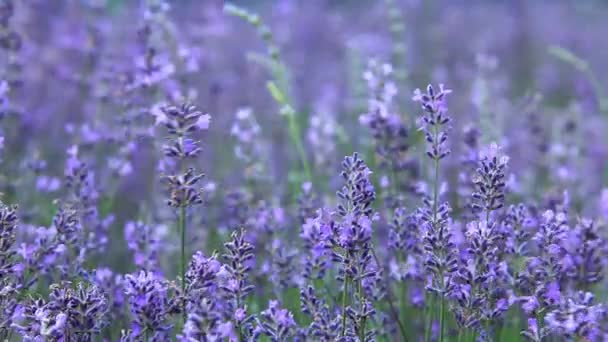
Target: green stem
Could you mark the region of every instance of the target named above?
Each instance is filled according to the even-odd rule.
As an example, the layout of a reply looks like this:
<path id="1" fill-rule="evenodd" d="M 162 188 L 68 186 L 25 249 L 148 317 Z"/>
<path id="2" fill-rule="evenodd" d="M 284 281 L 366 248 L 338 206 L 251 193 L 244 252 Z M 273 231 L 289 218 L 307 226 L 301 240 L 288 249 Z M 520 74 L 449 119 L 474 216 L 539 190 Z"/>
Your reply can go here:
<path id="1" fill-rule="evenodd" d="M 432 324 L 432 313 L 434 305 L 432 305 L 432 298 L 427 292 L 425 295 L 426 298 L 425 303 L 426 312 L 425 319 L 425 336 L 424 340 L 425 342 L 429 342 L 431 337 L 430 335 Z"/>
<path id="2" fill-rule="evenodd" d="M 342 322 L 341 337 L 345 336 L 346 326 L 346 312 L 347 294 L 350 280 L 348 276 L 345 276 L 344 286 L 344 290 L 342 298 Z"/>
<path id="3" fill-rule="evenodd" d="M 444 330 L 444 316 L 445 318 L 444 309 L 444 305 L 445 301 L 444 298 L 440 298 L 439 320 L 439 337 L 438 341 L 441 342 L 443 342 Z"/>
<path id="4" fill-rule="evenodd" d="M 358 286 L 357 291 L 359 300 L 359 304 L 363 310 L 364 302 L 364 296 L 363 296 L 361 280 L 359 278 L 358 282 Z M 365 340 L 365 328 L 366 322 L 365 318 L 363 318 L 359 331 L 359 336 L 360 342 L 364 342 Z"/>
<path id="5" fill-rule="evenodd" d="M 297 120 L 295 116 L 295 112 L 291 112 L 293 113 L 288 114 L 288 120 L 289 130 L 290 136 L 294 144 L 304 171 L 307 181 L 312 181 L 312 175 L 310 167 L 308 162 L 303 144 L 300 135 L 300 131 L 299 126 Z"/>
<path id="6" fill-rule="evenodd" d="M 186 272 L 186 245 L 185 247 L 186 241 L 186 207 L 182 205 L 180 208 L 179 219 L 179 228 L 181 235 L 181 257 L 180 262 L 181 284 L 182 293 L 185 297 L 186 287 L 186 282 L 185 278 Z M 183 321 L 185 325 L 186 317 L 185 302 L 184 304 Z"/>

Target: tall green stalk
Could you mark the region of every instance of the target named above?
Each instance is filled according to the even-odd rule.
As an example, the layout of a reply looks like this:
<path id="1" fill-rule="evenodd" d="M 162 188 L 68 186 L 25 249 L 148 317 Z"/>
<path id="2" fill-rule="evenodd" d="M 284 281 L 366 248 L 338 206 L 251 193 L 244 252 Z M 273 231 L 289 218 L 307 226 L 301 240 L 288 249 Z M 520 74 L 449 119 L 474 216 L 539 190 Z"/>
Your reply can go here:
<path id="1" fill-rule="evenodd" d="M 306 179 L 312 181 L 312 174 L 305 151 L 301 135 L 301 130 L 293 103 L 290 97 L 289 74 L 286 67 L 281 58 L 279 48 L 274 39 L 270 28 L 262 22 L 259 16 L 235 5 L 228 3 L 224 6 L 224 11 L 229 14 L 243 19 L 254 27 L 266 45 L 268 57 L 257 57 L 256 59 L 270 70 L 272 77 L 267 83 L 267 88 L 270 94 L 280 107 L 280 114 L 286 118 L 288 127 L 288 132 L 297 154 Z"/>
<path id="2" fill-rule="evenodd" d="M 348 291 L 350 279 L 348 276 L 345 276 L 344 285 L 344 289 L 342 297 L 342 323 L 341 332 L 340 336 L 343 337 L 345 336 L 346 328 L 346 312 Z"/>
<path id="3" fill-rule="evenodd" d="M 185 293 L 186 287 L 186 282 L 185 278 L 186 272 L 186 216 L 186 207 L 182 205 L 180 209 L 178 221 L 179 229 L 181 236 L 181 252 L 180 265 L 181 285 L 182 293 Z M 185 316 L 185 310 L 184 313 Z"/>
<path id="4" fill-rule="evenodd" d="M 574 67 L 578 71 L 585 75 L 592 87 L 598 99 L 598 103 L 600 111 L 603 115 L 608 115 L 608 97 L 596 74 L 592 70 L 587 61 L 577 56 L 571 51 L 559 46 L 549 46 L 548 51 L 551 55 L 564 62 Z"/>
<path id="5" fill-rule="evenodd" d="M 437 155 L 434 159 L 434 168 L 435 170 L 433 186 L 433 224 L 436 225 L 437 223 L 438 208 L 439 190 L 440 184 L 439 186 L 440 178 L 439 180 L 440 166 L 440 160 Z M 439 308 L 439 342 L 443 342 L 444 310 L 444 299 L 442 294 L 440 299 Z M 436 124 L 433 127 L 434 141 L 439 141 L 439 129 Z M 440 270 L 440 275 L 441 289 L 445 288 L 444 287 L 444 279 L 443 270 Z"/>
<path id="6" fill-rule="evenodd" d="M 439 337 L 438 342 L 443 342 L 444 330 L 444 322 L 445 314 L 444 309 L 445 301 L 443 297 L 441 298 L 440 299 L 439 320 Z"/>
<path id="7" fill-rule="evenodd" d="M 432 318 L 433 316 L 432 314 L 434 307 L 432 304 L 433 299 L 431 295 L 425 294 L 425 311 L 426 309 L 425 316 L 425 335 L 424 340 L 425 342 L 429 342 L 431 337 Z"/>

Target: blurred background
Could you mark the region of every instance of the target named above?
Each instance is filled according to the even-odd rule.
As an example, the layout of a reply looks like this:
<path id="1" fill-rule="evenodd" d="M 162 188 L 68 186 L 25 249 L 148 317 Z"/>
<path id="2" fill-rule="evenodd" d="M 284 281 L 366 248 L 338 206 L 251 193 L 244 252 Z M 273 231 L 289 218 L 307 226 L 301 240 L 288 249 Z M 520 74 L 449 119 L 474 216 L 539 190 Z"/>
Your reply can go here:
<path id="1" fill-rule="evenodd" d="M 391 64 L 396 87 L 395 111 L 409 129 L 415 132 L 420 109 L 411 100 L 414 89 L 441 82 L 454 91 L 450 99 L 450 112 L 453 117 L 452 142 L 456 157 L 462 152 L 467 125 L 475 124 L 487 133 L 484 138 L 498 141 L 512 157 L 514 195 L 540 197 L 569 188 L 580 199 L 597 198 L 608 177 L 607 161 L 608 103 L 606 89 L 608 49 L 604 47 L 608 30 L 608 5 L 605 1 L 323 0 L 236 0 L 232 2 L 256 14 L 270 30 L 286 69 L 287 89 L 298 120 L 299 130 L 315 177 L 314 184 L 335 190 L 335 177 L 342 157 L 355 151 L 368 152 L 369 134 L 358 121 L 367 108 L 369 95 L 364 75 L 371 59 Z M 62 196 L 59 188 L 68 149 L 75 144 L 96 171 L 101 195 L 102 211 L 114 213 L 119 223 L 155 212 L 154 195 L 162 192 L 158 184 L 158 147 L 154 142 L 153 114 L 161 105 L 188 99 L 213 118 L 210 128 L 201 138 L 205 148 L 198 167 L 206 173 L 213 198 L 209 206 L 220 212 L 229 188 L 241 183 L 249 171 L 234 151 L 239 142 L 233 131 L 239 109 L 249 107 L 257 120 L 259 139 L 247 143 L 257 147 L 273 197 L 280 203 L 289 203 L 298 175 L 298 157 L 291 144 L 283 115 L 265 86 L 272 76 L 265 64 L 267 44 L 252 25 L 225 12 L 221 0 L 175 0 L 161 6 L 138 1 L 101 0 L 63 1 L 24 0 L 16 3 L 8 27 L 18 33 L 19 41 L 4 41 L 6 70 L 11 80 L 10 94 L 5 101 L 3 167 L 5 200 L 31 209 L 31 223 L 46 224 L 54 210 L 42 205 Z M 582 210 L 596 210 L 596 200 L 579 204 Z M 20 189 L 37 189 L 37 196 Z M 203 221 L 218 218 L 210 214 Z M 453 179 L 452 168 L 445 171 Z"/>

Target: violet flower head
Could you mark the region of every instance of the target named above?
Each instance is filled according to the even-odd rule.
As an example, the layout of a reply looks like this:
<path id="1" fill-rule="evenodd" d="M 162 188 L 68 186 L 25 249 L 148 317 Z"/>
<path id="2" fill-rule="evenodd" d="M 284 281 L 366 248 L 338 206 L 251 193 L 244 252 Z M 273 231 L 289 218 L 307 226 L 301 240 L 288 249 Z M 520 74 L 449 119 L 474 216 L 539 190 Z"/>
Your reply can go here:
<path id="1" fill-rule="evenodd" d="M 222 266 L 214 255 L 210 257 L 205 257 L 201 251 L 195 253 L 190 262 L 186 276 L 186 292 L 187 296 L 186 313 L 186 320 L 182 334 L 177 338 L 182 341 L 219 340 L 223 338 L 230 338 L 234 336 L 234 330 L 227 326 L 223 320 L 230 316 L 230 312 L 227 311 L 228 306 L 224 305 L 220 282 L 222 281 L 220 273 L 224 272 Z"/>
<path id="2" fill-rule="evenodd" d="M 70 279 L 71 277 L 80 276 L 84 272 L 83 265 L 87 249 L 82 223 L 78 210 L 74 208 L 69 204 L 65 204 L 61 203 L 53 219 L 52 227 L 57 232 L 48 245 L 53 247 L 55 256 L 63 261 L 56 267 L 58 267 L 64 280 Z"/>
<path id="3" fill-rule="evenodd" d="M 213 298 L 205 297 L 201 297 L 195 304 L 188 309 L 186 321 L 181 335 L 178 335 L 178 340 L 186 342 L 213 340 L 222 340 L 222 338 L 232 335 L 230 332 L 226 333 L 226 329 L 220 329 L 222 325 L 221 319 L 222 315 L 215 300 Z"/>
<path id="4" fill-rule="evenodd" d="M 4 204 L 0 204 L 0 274 L 0 284 L 4 285 L 4 281 L 9 279 L 13 273 L 16 262 L 15 258 L 16 254 L 15 244 L 16 242 L 16 230 L 18 225 L 17 206 L 5 206 Z"/>
<path id="5" fill-rule="evenodd" d="M 528 245 L 533 232 L 531 228 L 535 225 L 536 221 L 528 207 L 521 203 L 517 205 L 512 205 L 508 208 L 505 219 L 503 222 L 503 230 L 508 232 L 505 248 L 508 254 L 525 255 L 529 251 Z"/>
<path id="6" fill-rule="evenodd" d="M 525 269 L 518 275 L 517 286 L 523 293 L 535 296 L 538 303 L 535 312 L 541 311 L 555 307 L 562 299 L 562 290 L 560 285 L 561 281 L 566 279 L 572 268 L 572 262 L 565 262 L 570 259 L 565 246 L 566 233 L 569 228 L 567 225 L 567 216 L 563 213 L 556 213 L 548 209 L 543 215 L 543 221 L 533 239 L 537 244 L 539 255 L 527 259 Z"/>
<path id="7" fill-rule="evenodd" d="M 371 170 L 368 168 L 363 160 L 359 158 L 358 153 L 355 152 L 352 156 L 345 157 L 342 163 L 342 170 L 340 174 L 344 181 L 343 187 L 337 194 L 341 201 L 338 207 L 338 213 L 343 217 L 350 215 L 355 218 L 361 216 L 371 216 L 372 212 L 371 204 L 376 198 L 374 187 L 370 180 Z"/>
<path id="8" fill-rule="evenodd" d="M 0 337 L 8 338 L 4 335 L 8 330 L 12 323 L 12 317 L 14 312 L 18 305 L 17 300 L 18 290 L 20 286 L 17 281 L 21 276 L 18 271 L 22 267 L 17 258 L 16 241 L 16 230 L 18 225 L 17 206 L 6 206 L 0 203 L 0 301 Z"/>
<path id="9" fill-rule="evenodd" d="M 359 158 L 358 154 L 354 152 L 353 156 L 348 156 L 343 160 L 341 175 L 344 181 L 343 188 L 336 193 L 340 200 L 337 210 L 338 214 L 341 218 L 341 222 L 332 222 L 330 228 L 332 232 L 329 243 L 342 249 L 344 253 L 332 252 L 332 260 L 341 265 L 338 278 L 343 279 L 347 277 L 360 280 L 376 276 L 372 261 L 371 241 L 372 237 L 372 203 L 375 199 L 375 191 L 370 179 L 371 172 L 363 160 Z"/>
<path id="10" fill-rule="evenodd" d="M 443 84 L 440 84 L 438 93 L 431 84 L 427 86 L 427 93 L 422 93 L 418 88 L 414 93 L 413 100 L 420 103 L 425 113 L 422 119 L 422 129 L 424 132 L 426 140 L 428 144 L 427 154 L 431 159 L 436 160 L 442 159 L 450 153 L 450 149 L 446 146 L 447 138 L 447 126 L 451 120 L 447 113 L 446 97 L 453 91 L 444 88 Z"/>
<path id="11" fill-rule="evenodd" d="M 606 239 L 598 226 L 593 220 L 582 218 L 573 229 L 567 232 L 568 239 L 566 240 L 565 247 L 568 251 L 568 254 L 572 260 L 573 266 L 569 271 L 569 275 L 576 283 L 578 288 L 587 288 L 601 281 L 604 277 L 605 261 L 602 260 L 602 256 L 608 251 Z"/>
<path id="12" fill-rule="evenodd" d="M 501 154 L 500 148 L 493 142 L 488 152 L 481 156 L 473 181 L 476 189 L 473 195 L 473 201 L 472 208 L 474 212 L 485 212 L 488 216 L 490 212 L 500 209 L 504 206 L 505 192 L 505 170 L 507 166 L 509 158 Z"/>
<path id="13" fill-rule="evenodd" d="M 331 341 L 336 339 L 339 333 L 340 322 L 339 317 L 332 315 L 329 307 L 322 299 L 318 297 L 313 286 L 308 285 L 308 286 L 300 290 L 300 297 L 301 309 L 303 313 L 309 315 L 312 320 L 310 324 L 306 329 L 306 336 L 312 336 L 321 341 Z"/>
<path id="14" fill-rule="evenodd" d="M 386 179 L 390 179 L 396 184 L 387 184 L 388 190 L 393 190 L 392 196 L 386 195 L 392 201 L 395 194 L 402 186 L 397 177 L 388 175 L 397 175 L 408 166 L 407 153 L 409 149 L 408 132 L 406 125 L 394 108 L 393 99 L 397 92 L 397 88 L 391 79 L 392 71 L 390 64 L 382 64 L 372 59 L 368 65 L 368 70 L 363 74 L 368 86 L 369 98 L 368 112 L 360 116 L 359 122 L 369 128 L 374 141 L 375 152 L 379 158 L 379 170 L 385 173 Z"/>
<path id="15" fill-rule="evenodd" d="M 354 323 L 353 326 L 354 331 L 353 331 L 356 335 L 360 335 L 360 330 L 364 328 L 367 321 L 369 321 L 373 318 L 376 313 L 376 311 L 371 302 L 364 298 L 359 305 L 359 308 L 348 307 L 346 312 L 348 317 L 350 321 Z M 377 332 L 375 329 L 366 329 L 364 337 L 357 340 L 369 341 L 373 341 L 375 339 Z"/>
<path id="16" fill-rule="evenodd" d="M 308 253 L 305 258 L 304 265 L 304 278 L 309 279 L 322 279 L 326 273 L 329 266 L 329 257 L 331 254 L 331 247 L 328 243 L 329 234 L 331 235 L 329 218 L 327 213 L 321 209 L 317 211 L 317 216 L 313 218 L 308 218 L 302 226 L 300 236 Z"/>
<path id="17" fill-rule="evenodd" d="M 130 274 L 125 277 L 125 293 L 128 298 L 129 307 L 131 314 L 132 321 L 130 335 L 133 338 L 142 338 L 146 332 L 151 336 L 158 339 L 168 338 L 168 331 L 173 327 L 169 322 L 169 315 L 171 312 L 171 305 L 169 295 L 169 289 L 166 281 L 150 272 L 145 271 L 141 271 L 136 274 Z"/>
<path id="18" fill-rule="evenodd" d="M 204 176 L 204 174 L 195 174 L 194 168 L 189 168 L 184 174 L 169 176 L 162 177 L 170 191 L 170 197 L 167 201 L 168 205 L 175 208 L 187 207 L 203 203 L 202 189 L 198 188 L 197 184 Z"/>
<path id="19" fill-rule="evenodd" d="M 196 305 L 196 301 L 200 299 L 203 296 L 209 296 L 217 287 L 217 276 L 222 266 L 215 256 L 209 257 L 205 257 L 202 252 L 198 251 L 193 255 L 186 273 L 186 292 L 188 295 L 190 300 L 189 304 Z"/>
<path id="20" fill-rule="evenodd" d="M 561 336 L 570 339 L 581 338 L 592 341 L 599 337 L 598 334 L 600 329 L 599 324 L 605 312 L 605 308 L 601 305 L 593 304 L 594 296 L 588 292 L 577 292 L 560 303 L 557 308 L 547 313 L 545 320 L 552 335 Z"/>
<path id="21" fill-rule="evenodd" d="M 201 149 L 198 141 L 194 140 L 193 135 L 197 132 L 208 129 L 210 121 L 210 116 L 199 111 L 195 106 L 188 104 L 184 104 L 178 107 L 176 106 L 162 107 L 162 113 L 157 114 L 157 123 L 163 123 L 169 133 L 169 138 L 163 149 L 166 157 L 174 160 L 178 166 L 176 174 L 164 176 L 163 179 L 167 185 L 170 193 L 169 206 L 177 208 L 183 208 L 203 203 L 202 189 L 197 187 L 197 183 L 204 177 L 204 174 L 196 174 L 193 168 L 185 169 L 185 162 L 189 159 L 193 159 L 200 153 Z"/>
<path id="22" fill-rule="evenodd" d="M 289 287 L 296 284 L 298 276 L 296 274 L 295 261 L 298 253 L 286 243 L 277 238 L 272 240 L 267 249 L 271 256 L 271 260 L 268 278 L 273 285 L 275 292 L 280 293 L 284 291 Z"/>
<path id="23" fill-rule="evenodd" d="M 422 272 L 420 272 L 419 260 L 422 255 L 422 249 L 420 245 L 421 241 L 420 223 L 418 217 L 414 214 L 408 215 L 405 209 L 401 207 L 394 210 L 390 226 L 388 244 L 389 251 L 391 252 L 392 258 L 390 262 L 390 276 L 398 280 L 403 281 L 408 277 L 419 277 Z"/>
<path id="24" fill-rule="evenodd" d="M 224 244 L 226 252 L 223 256 L 225 263 L 223 269 L 228 275 L 226 283 L 220 284 L 220 288 L 225 294 L 231 312 L 233 312 L 233 316 L 240 316 L 236 320 L 236 329 L 241 330 L 243 326 L 247 327 L 249 319 L 246 316 L 245 297 L 253 291 L 254 287 L 249 281 L 251 268 L 254 261 L 253 246 L 244 239 L 244 230 L 237 230 L 232 233 L 231 240 Z"/>
<path id="25" fill-rule="evenodd" d="M 305 224 L 308 219 L 315 217 L 315 210 L 318 206 L 317 204 L 318 200 L 316 196 L 312 187 L 312 183 L 308 182 L 304 182 L 301 187 L 301 191 L 299 195 L 297 200 L 298 204 L 298 218 L 302 224 Z"/>
<path id="26" fill-rule="evenodd" d="M 234 123 L 231 128 L 230 134 L 236 139 L 237 143 L 235 149 L 235 156 L 240 159 L 249 167 L 256 159 L 259 152 L 256 147 L 258 145 L 256 142 L 259 138 L 261 132 L 261 128 L 256 119 L 251 108 L 242 108 L 237 111 Z"/>
<path id="27" fill-rule="evenodd" d="M 125 318 L 124 306 L 125 302 L 125 296 L 123 287 L 124 283 L 123 275 L 114 273 L 108 268 L 100 268 L 95 270 L 91 280 L 103 293 L 108 302 L 108 320 L 111 322 L 115 320 L 121 320 Z"/>
<path id="28" fill-rule="evenodd" d="M 31 300 L 24 304 L 19 320 L 12 325 L 24 340 L 36 341 L 40 340 L 75 341 L 90 341 L 100 334 L 101 330 L 109 322 L 106 318 L 107 308 L 107 299 L 96 285 L 86 285 L 79 283 L 75 288 L 68 281 L 61 284 L 54 284 L 50 286 L 49 300 Z"/>
<path id="29" fill-rule="evenodd" d="M 281 308 L 280 303 L 275 300 L 271 300 L 267 309 L 261 312 L 258 322 L 264 335 L 268 336 L 271 341 L 278 342 L 288 340 L 294 335 L 297 326 L 292 313 L 285 309 Z"/>
<path id="30" fill-rule="evenodd" d="M 438 293 L 444 296 L 453 290 L 453 283 L 445 279 L 457 272 L 458 262 L 455 250 L 455 246 L 452 240 L 452 233 L 450 227 L 450 220 L 449 216 L 451 209 L 447 203 L 442 204 L 438 206 L 436 214 L 433 213 L 432 206 L 429 200 L 425 200 L 425 206 L 419 209 L 419 214 L 422 226 L 423 235 L 424 265 L 428 275 L 432 276 L 431 284 L 427 285 L 428 290 Z"/>
<path id="31" fill-rule="evenodd" d="M 59 315 L 66 315 L 65 333 L 70 334 L 76 331 L 74 341 L 90 341 L 94 336 L 98 335 L 108 322 L 106 318 L 106 314 L 108 309 L 107 299 L 99 288 L 95 285 L 86 285 L 79 283 L 74 289 L 69 282 L 59 285 L 51 286 L 51 292 L 49 296 L 49 301 L 45 308 L 57 316 L 56 320 L 60 321 Z"/>
<path id="32" fill-rule="evenodd" d="M 567 217 L 565 213 L 561 212 L 555 213 L 549 209 L 543 215 L 544 222 L 540 226 L 540 228 L 533 238 L 541 250 L 541 259 L 546 269 L 544 270 L 537 268 L 537 272 L 541 272 L 548 279 L 554 279 L 559 276 L 561 272 L 565 270 L 561 261 L 565 254 L 564 243 L 567 236 L 566 233 L 569 228 L 567 224 Z"/>
<path id="33" fill-rule="evenodd" d="M 457 300 L 454 311 L 457 322 L 464 327 L 483 330 L 481 326 L 483 322 L 496 321 L 508 308 L 508 296 L 506 283 L 504 280 L 506 271 L 501 266 L 501 262 L 499 254 L 500 236 L 497 232 L 496 226 L 485 221 L 473 221 L 467 225 L 467 245 L 466 252 L 462 259 L 462 263 L 453 279 L 456 284 L 452 294 Z"/>
<path id="34" fill-rule="evenodd" d="M 210 116 L 199 111 L 195 106 L 188 104 L 184 104 L 178 107 L 172 106 L 162 108 L 162 116 L 158 120 L 163 123 L 172 139 L 164 147 L 165 155 L 172 158 L 183 159 L 196 157 L 201 151 L 197 141 L 190 138 L 195 132 L 206 130 L 210 122 Z"/>

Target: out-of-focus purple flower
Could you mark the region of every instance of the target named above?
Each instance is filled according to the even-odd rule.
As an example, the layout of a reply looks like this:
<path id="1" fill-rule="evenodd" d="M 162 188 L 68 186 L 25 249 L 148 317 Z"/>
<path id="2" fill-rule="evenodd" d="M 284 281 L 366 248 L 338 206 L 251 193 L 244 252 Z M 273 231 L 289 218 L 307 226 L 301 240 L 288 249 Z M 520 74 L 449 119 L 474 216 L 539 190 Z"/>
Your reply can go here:
<path id="1" fill-rule="evenodd" d="M 308 252 L 304 262 L 304 278 L 309 279 L 322 279 L 329 265 L 329 258 L 331 254 L 330 247 L 327 242 L 331 233 L 328 213 L 321 209 L 317 211 L 317 216 L 313 218 L 308 218 L 302 226 L 302 230 L 300 236 Z"/>
<path id="2" fill-rule="evenodd" d="M 0 212 L 0 279 L 7 280 L 13 275 L 13 271 L 16 261 L 16 250 L 15 246 L 16 240 L 16 230 L 18 225 L 17 208 L 16 206 L 6 206 L 1 203 Z"/>
<path id="3" fill-rule="evenodd" d="M 557 308 L 547 313 L 545 321 L 551 334 L 565 337 L 570 339 L 577 338 L 583 338 L 591 340 L 598 337 L 599 328 L 599 324 L 605 312 L 603 305 L 593 305 L 594 296 L 588 292 L 577 292 L 560 303 Z"/>
<path id="4" fill-rule="evenodd" d="M 97 286 L 103 293 L 108 303 L 108 320 L 111 322 L 117 320 L 125 320 L 125 313 L 124 309 L 125 299 L 125 295 L 123 287 L 124 285 L 124 279 L 122 275 L 113 273 L 109 268 L 99 268 L 101 269 L 96 269 L 92 277 L 91 282 Z"/>
<path id="5" fill-rule="evenodd" d="M 536 219 L 530 212 L 529 208 L 525 205 L 520 203 L 521 204 L 509 206 L 507 213 L 501 228 L 502 232 L 506 237 L 504 249 L 507 253 L 517 255 L 526 255 L 529 251 L 529 246 L 530 238 L 534 233 L 533 229 L 536 224 Z"/>
<path id="6" fill-rule="evenodd" d="M 398 280 L 403 281 L 407 278 L 419 278 L 422 274 L 419 260 L 422 256 L 422 249 L 420 245 L 422 239 L 420 238 L 421 232 L 419 231 L 420 225 L 418 218 L 415 214 L 408 215 L 404 208 L 397 208 L 394 212 L 390 226 L 388 244 L 388 249 L 392 252 L 391 269 L 391 276 Z"/>
<path id="7" fill-rule="evenodd" d="M 383 178 L 382 191 L 382 197 L 388 202 L 387 207 L 393 209 L 402 203 L 403 192 L 412 190 L 411 186 L 408 186 L 406 180 L 411 180 L 411 176 L 415 176 L 411 169 L 410 161 L 407 154 L 409 147 L 408 129 L 398 113 L 394 107 L 393 98 L 397 92 L 396 84 L 391 79 L 393 67 L 389 64 L 382 64 L 375 60 L 371 60 L 368 64 L 368 70 L 364 73 L 364 77 L 367 82 L 369 95 L 368 108 L 367 113 L 361 115 L 359 121 L 369 129 L 374 140 L 375 152 L 378 157 L 378 171 L 382 173 Z"/>
<path id="8" fill-rule="evenodd" d="M 151 226 L 147 225 L 140 221 L 134 222 L 130 221 L 125 224 L 124 231 L 124 236 L 128 249 L 133 253 L 134 263 L 137 267 L 145 270 L 154 271 L 158 270 L 159 264 L 158 256 L 160 247 L 160 240 L 155 231 Z"/>
<path id="9" fill-rule="evenodd" d="M 18 225 L 17 206 L 6 206 L 0 203 L 0 302 L 0 337 L 5 337 L 12 323 L 12 318 L 18 304 L 17 301 L 18 290 L 23 284 L 18 284 L 22 271 L 18 270 L 24 266 L 17 259 L 16 234 Z"/>
<path id="10" fill-rule="evenodd" d="M 313 188 L 312 183 L 308 182 L 304 182 L 301 187 L 301 191 L 298 197 L 298 217 L 301 223 L 305 224 L 308 219 L 315 217 L 315 211 L 318 206 L 318 200 L 314 192 Z"/>
<path id="11" fill-rule="evenodd" d="M 65 167 L 65 183 L 71 193 L 67 200 L 73 209 L 78 211 L 81 226 L 86 229 L 82 230 L 82 238 L 81 242 L 84 249 L 95 251 L 101 251 L 108 244 L 108 236 L 107 231 L 109 226 L 113 220 L 113 216 L 109 215 L 104 218 L 100 217 L 97 206 L 100 195 L 95 183 L 95 175 L 84 162 L 79 158 L 79 146 L 75 145 L 69 148 L 67 152 L 68 156 Z"/>
<path id="12" fill-rule="evenodd" d="M 603 279 L 603 273 L 606 263 L 602 260 L 602 256 L 608 251 L 608 245 L 605 238 L 596 223 L 588 219 L 582 218 L 573 229 L 567 232 L 567 238 L 564 242 L 564 248 L 567 250 L 568 260 L 571 260 L 571 266 L 567 268 L 569 272 L 569 277 L 575 281 L 578 288 L 587 288 L 593 284 L 597 283 Z"/>

